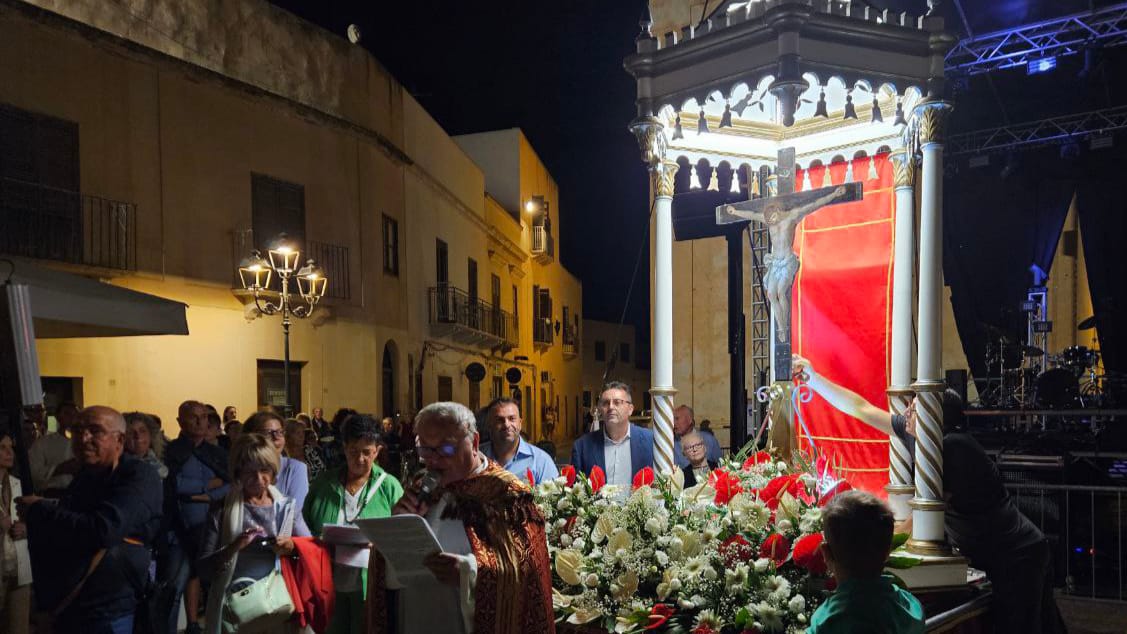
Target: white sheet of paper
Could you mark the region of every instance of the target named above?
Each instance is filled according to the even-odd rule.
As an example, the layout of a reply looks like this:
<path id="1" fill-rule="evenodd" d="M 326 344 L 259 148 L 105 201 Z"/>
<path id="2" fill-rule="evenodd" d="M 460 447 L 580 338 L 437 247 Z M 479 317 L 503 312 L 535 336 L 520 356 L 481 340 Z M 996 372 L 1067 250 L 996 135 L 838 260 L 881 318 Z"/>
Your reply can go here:
<path id="1" fill-rule="evenodd" d="M 398 515 L 393 517 L 361 519 L 356 522 L 363 534 L 384 557 L 400 582 L 409 584 L 412 577 L 425 576 L 433 578 L 432 572 L 422 563 L 426 556 L 443 550 L 440 543 L 429 525 L 424 518 L 416 515 Z"/>
<path id="2" fill-rule="evenodd" d="M 367 569 L 369 565 L 370 548 L 363 546 L 358 546 L 342 544 L 338 544 L 334 546 L 334 562 L 345 566 L 357 568 Z"/>
<path id="3" fill-rule="evenodd" d="M 334 544 L 340 544 L 358 546 L 368 546 L 369 540 L 360 529 L 355 526 L 350 525 L 332 524 L 324 524 L 322 528 L 322 534 L 321 538 L 325 543 Z"/>

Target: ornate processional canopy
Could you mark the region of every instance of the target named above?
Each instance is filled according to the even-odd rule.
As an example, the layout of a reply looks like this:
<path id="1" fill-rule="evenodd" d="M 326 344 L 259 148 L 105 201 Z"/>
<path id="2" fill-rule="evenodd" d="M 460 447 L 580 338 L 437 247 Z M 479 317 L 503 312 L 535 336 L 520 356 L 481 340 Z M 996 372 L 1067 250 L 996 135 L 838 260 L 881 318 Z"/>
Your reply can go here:
<path id="1" fill-rule="evenodd" d="M 899 146 L 904 128 L 922 100 L 942 98 L 944 57 L 954 40 L 943 32 L 942 18 L 893 13 L 837 0 L 755 0 L 723 3 L 709 18 L 671 33 L 654 33 L 646 20 L 636 41 L 636 53 L 625 60 L 626 70 L 637 80 L 637 123 L 662 124 L 667 159 L 695 165 L 702 160 L 715 167 L 726 161 L 730 167 L 773 165 L 779 148 L 794 146 L 799 167 L 874 154 Z M 707 189 L 714 177 L 710 168 L 705 174 L 694 170 L 692 186 Z"/>

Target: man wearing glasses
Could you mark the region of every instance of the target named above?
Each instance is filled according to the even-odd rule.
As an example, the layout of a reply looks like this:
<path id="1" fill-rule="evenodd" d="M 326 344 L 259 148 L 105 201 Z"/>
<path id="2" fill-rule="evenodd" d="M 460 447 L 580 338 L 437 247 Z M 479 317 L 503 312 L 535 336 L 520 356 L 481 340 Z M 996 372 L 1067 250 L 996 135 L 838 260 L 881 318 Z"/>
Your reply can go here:
<path id="1" fill-rule="evenodd" d="M 690 406 L 684 404 L 674 409 L 674 418 L 673 429 L 675 437 L 674 446 L 674 457 L 677 466 L 683 468 L 689 466 L 690 462 L 682 448 L 683 438 L 687 435 L 696 431 L 695 414 Z M 722 457 L 722 450 L 716 437 L 711 434 L 701 434 L 701 441 L 705 446 L 707 461 L 711 463 L 718 463 Z"/>
<path id="2" fill-rule="evenodd" d="M 150 562 L 149 546 L 158 531 L 162 501 L 160 477 L 151 465 L 123 453 L 126 424 L 120 413 L 108 407 L 94 406 L 82 410 L 72 431 L 74 457 L 81 466 L 57 505 L 32 495 L 16 499 L 19 516 L 27 525 L 38 609 L 55 614 L 54 632 L 132 632 L 138 594 Z"/>
<path id="3" fill-rule="evenodd" d="M 401 634 L 480 632 L 507 634 L 555 631 L 550 568 L 543 516 L 536 507 L 528 484 L 485 457 L 480 450 L 475 415 L 462 404 L 439 401 L 424 408 L 415 420 L 416 450 L 428 472 L 437 479 L 437 488 L 426 496 L 419 485 L 409 486 L 392 510 L 392 515 L 421 515 L 430 526 L 443 549 L 423 560 L 435 577 L 413 579 L 400 589 L 397 603 L 388 605 L 379 558 L 373 557 L 368 596 L 368 615 L 381 615 L 393 610 Z"/>
<path id="4" fill-rule="evenodd" d="M 649 430 L 630 423 L 629 418 L 634 410 L 630 388 L 627 384 L 615 381 L 605 385 L 598 402 L 598 410 L 602 428 L 588 433 L 577 439 L 572 448 L 571 462 L 576 469 L 589 475 L 595 466 L 601 467 L 606 476 L 606 483 L 628 487 L 632 484 L 633 475 L 647 466 L 653 468 L 653 433 Z"/>

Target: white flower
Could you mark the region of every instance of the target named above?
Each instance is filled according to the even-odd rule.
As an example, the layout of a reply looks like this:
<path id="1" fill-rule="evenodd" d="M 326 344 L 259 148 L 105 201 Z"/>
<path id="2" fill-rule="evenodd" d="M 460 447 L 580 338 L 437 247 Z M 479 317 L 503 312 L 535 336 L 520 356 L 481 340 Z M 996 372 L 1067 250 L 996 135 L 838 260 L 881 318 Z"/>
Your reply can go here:
<path id="1" fill-rule="evenodd" d="M 793 527 L 793 525 L 790 519 L 782 518 L 784 519 L 779 519 L 776 523 L 777 531 L 780 533 L 787 533 L 791 531 Z"/>
<path id="2" fill-rule="evenodd" d="M 788 492 L 784 492 L 781 496 L 777 510 L 776 517 L 784 517 L 789 520 L 798 520 L 801 510 L 801 506 L 798 500 Z"/>
<path id="3" fill-rule="evenodd" d="M 569 534 L 564 534 L 560 536 L 560 543 L 565 547 L 569 547 L 572 543 L 572 538 Z"/>
<path id="4" fill-rule="evenodd" d="M 762 573 L 767 571 L 770 564 L 770 560 L 765 558 L 758 558 L 754 563 L 754 570 L 758 573 Z"/>
<path id="5" fill-rule="evenodd" d="M 792 613 L 801 614 L 805 608 L 805 598 L 800 594 L 793 596 L 788 603 L 788 607 Z"/>
<path id="6" fill-rule="evenodd" d="M 651 534 L 656 535 L 662 532 L 661 522 L 655 517 L 651 517 L 645 521 L 645 530 Z"/>
<path id="7" fill-rule="evenodd" d="M 589 573 L 585 579 L 585 585 L 589 587 L 596 587 L 599 582 L 598 576 L 594 573 Z"/>
<path id="8" fill-rule="evenodd" d="M 671 591 L 679 591 L 682 586 L 682 581 L 678 578 L 675 577 L 670 580 L 669 584 Z"/>
<path id="9" fill-rule="evenodd" d="M 671 556 L 679 558 L 683 553 L 684 546 L 681 539 L 677 537 L 672 537 L 669 541 L 668 549 Z"/>
<path id="10" fill-rule="evenodd" d="M 822 512 L 820 508 L 815 507 L 807 510 L 803 513 L 799 526 L 800 531 L 805 534 L 815 533 L 819 531 L 821 526 L 821 520 Z"/>
<path id="11" fill-rule="evenodd" d="M 579 569 L 583 560 L 581 553 L 572 549 L 557 551 L 555 558 L 555 564 L 556 572 L 564 582 L 570 585 L 580 585 Z"/>
<path id="12" fill-rule="evenodd" d="M 718 574 L 713 567 L 709 566 L 703 570 L 702 574 L 705 579 L 709 581 L 713 581 L 718 578 Z"/>
<path id="13" fill-rule="evenodd" d="M 782 461 L 780 461 L 776 463 L 776 469 L 781 472 L 784 471 L 788 470 L 788 467 L 786 463 Z"/>
<path id="14" fill-rule="evenodd" d="M 784 626 L 782 619 L 782 614 L 778 609 L 766 602 L 761 602 L 755 605 L 755 611 L 757 616 L 757 620 L 762 624 L 762 628 L 767 631 L 782 631 Z"/>
<path id="15" fill-rule="evenodd" d="M 667 566 L 670 560 L 669 556 L 664 552 L 658 549 L 654 554 L 656 560 L 659 565 L 663 567 Z"/>
<path id="16" fill-rule="evenodd" d="M 615 528 L 612 513 L 609 511 L 600 515 L 596 521 L 594 527 L 591 532 L 591 539 L 593 543 L 598 544 L 602 542 L 605 538 L 613 533 Z"/>
<path id="17" fill-rule="evenodd" d="M 700 595 L 693 595 L 690 600 L 693 605 L 699 607 L 707 604 L 707 599 Z"/>
<path id="18" fill-rule="evenodd" d="M 748 567 L 743 564 L 739 564 L 734 568 L 725 570 L 725 584 L 731 588 L 741 588 L 746 585 L 748 577 Z"/>
<path id="19" fill-rule="evenodd" d="M 597 619 L 604 614 L 600 609 L 593 607 L 578 608 L 568 617 L 567 622 L 573 624 L 580 625 L 588 623 Z"/>
<path id="20" fill-rule="evenodd" d="M 627 529 L 619 528 L 613 534 L 608 542 L 607 551 L 619 556 L 629 553 L 632 547 L 632 539 Z"/>
<path id="21" fill-rule="evenodd" d="M 570 508 L 570 504 L 569 500 L 565 497 L 566 498 L 560 498 L 556 505 L 556 508 L 561 511 L 565 511 Z"/>
<path id="22" fill-rule="evenodd" d="M 586 546 L 585 540 L 581 537 L 576 537 L 578 538 L 574 538 L 572 545 L 573 548 L 580 551 L 584 550 Z"/>
<path id="23" fill-rule="evenodd" d="M 721 621 L 717 614 L 713 610 L 705 609 L 698 614 L 694 622 L 695 627 L 699 628 L 703 626 L 713 629 L 718 629 L 721 625 Z"/>

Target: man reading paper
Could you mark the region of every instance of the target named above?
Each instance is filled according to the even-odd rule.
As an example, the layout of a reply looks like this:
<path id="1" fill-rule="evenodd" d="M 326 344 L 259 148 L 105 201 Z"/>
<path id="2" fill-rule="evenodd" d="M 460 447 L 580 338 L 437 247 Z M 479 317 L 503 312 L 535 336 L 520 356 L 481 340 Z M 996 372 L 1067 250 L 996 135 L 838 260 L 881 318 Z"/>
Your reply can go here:
<path id="1" fill-rule="evenodd" d="M 387 586 L 396 581 L 391 570 L 385 575 L 385 559 L 373 553 L 368 598 L 368 624 L 370 633 L 388 632 L 393 622 L 395 631 L 411 634 L 436 632 L 493 633 L 555 632 L 550 569 L 544 523 L 527 485 L 479 452 L 479 438 L 473 413 L 461 404 L 442 401 L 425 407 L 415 421 L 417 451 L 426 468 L 437 478 L 437 490 L 430 496 L 421 495 L 419 488 L 409 488 L 393 509 L 393 515 L 412 514 L 424 517 L 444 549 L 427 557 L 425 564 L 435 578 L 404 581 L 395 605 L 388 605 Z"/>

